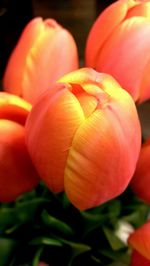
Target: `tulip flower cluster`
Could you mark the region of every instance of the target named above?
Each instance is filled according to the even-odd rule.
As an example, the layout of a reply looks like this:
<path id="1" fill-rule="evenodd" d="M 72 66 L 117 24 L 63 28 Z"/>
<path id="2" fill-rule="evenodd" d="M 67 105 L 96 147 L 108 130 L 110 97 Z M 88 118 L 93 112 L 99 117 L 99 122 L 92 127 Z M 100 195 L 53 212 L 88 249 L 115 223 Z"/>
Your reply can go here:
<path id="1" fill-rule="evenodd" d="M 150 1 L 119 0 L 107 8 L 98 18 L 92 27 L 87 39 L 85 57 L 85 67 L 79 69 L 77 46 L 70 32 L 65 29 L 52 19 L 35 18 L 28 23 L 8 61 L 3 80 L 3 87 L 4 91 L 0 93 L 0 202 L 10 202 L 16 199 L 21 194 L 31 190 L 42 180 L 53 193 L 65 192 L 71 203 L 80 210 L 85 210 L 102 204 L 114 198 L 123 193 L 129 184 L 138 197 L 149 204 L 150 200 L 149 184 L 150 180 L 149 166 L 150 150 L 150 144 L 149 140 L 141 146 L 141 128 L 135 102 L 139 104 L 150 98 Z M 131 266 L 139 266 L 150 265 L 150 223 L 148 222 L 129 236 L 128 243 L 133 249 Z"/>

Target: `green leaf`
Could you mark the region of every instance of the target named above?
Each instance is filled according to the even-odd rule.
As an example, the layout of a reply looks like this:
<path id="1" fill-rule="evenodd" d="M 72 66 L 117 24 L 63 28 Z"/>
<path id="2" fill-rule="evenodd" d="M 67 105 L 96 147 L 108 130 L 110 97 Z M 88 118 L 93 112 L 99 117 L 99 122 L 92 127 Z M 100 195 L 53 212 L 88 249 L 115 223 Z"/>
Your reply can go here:
<path id="1" fill-rule="evenodd" d="M 32 262 L 32 266 L 37 266 L 39 263 L 41 255 L 43 251 L 43 246 L 39 248 L 36 253 L 34 257 Z"/>
<path id="2" fill-rule="evenodd" d="M 127 249 L 123 249 L 118 251 L 114 251 L 110 249 L 101 250 L 103 249 L 99 250 L 99 253 L 102 254 L 104 255 L 102 256 L 109 258 L 115 262 L 118 263 L 123 263 L 129 265 L 130 260 L 130 256 L 127 252 Z"/>
<path id="3" fill-rule="evenodd" d="M 94 262 L 99 263 L 101 263 L 101 260 L 98 258 L 94 256 L 91 256 L 91 258 Z"/>
<path id="4" fill-rule="evenodd" d="M 118 250 L 125 247 L 124 243 L 115 235 L 113 231 L 105 227 L 104 226 L 103 230 L 106 237 L 111 247 L 114 251 L 117 250 Z"/>
<path id="5" fill-rule="evenodd" d="M 7 235 L 12 233 L 18 229 L 22 224 L 23 223 L 17 223 L 15 224 L 11 227 L 6 230 L 5 232 Z"/>
<path id="6" fill-rule="evenodd" d="M 73 260 L 78 256 L 82 254 L 91 250 L 91 247 L 85 244 L 81 243 L 74 242 L 66 240 L 65 239 L 59 238 L 59 240 L 63 243 L 67 245 L 71 248 L 71 254 L 70 261 L 68 266 L 72 265 Z"/>
<path id="7" fill-rule="evenodd" d="M 17 221 L 17 219 L 15 211 L 13 208 L 9 208 L 5 207 L 2 206 L 0 209 L 0 230 L 4 230 L 3 231 L 10 226 L 16 223 Z"/>
<path id="8" fill-rule="evenodd" d="M 0 238 L 0 266 L 7 266 L 12 255 L 15 249 L 16 248 L 17 242 L 11 239 L 4 238 Z"/>
<path id="9" fill-rule="evenodd" d="M 104 223 L 106 220 L 106 216 L 102 215 L 94 214 L 87 212 L 81 212 L 81 215 L 83 219 L 83 225 L 84 223 L 83 230 L 83 237 L 86 237 L 87 234 L 91 232 L 97 228 L 101 227 Z"/>
<path id="10" fill-rule="evenodd" d="M 122 216 L 122 219 L 130 223 L 136 227 L 140 227 L 147 219 L 149 213 L 150 207 L 145 204 L 139 204 L 137 205 L 138 204 L 131 206 L 135 209 L 132 210 L 131 208 L 130 214 L 126 215 L 127 216 Z"/>
<path id="11" fill-rule="evenodd" d="M 37 198 L 36 197 L 36 190 L 34 189 L 30 191 L 22 194 L 17 198 L 15 202 L 17 203 L 22 202 L 28 201 L 29 200 Z"/>
<path id="12" fill-rule="evenodd" d="M 46 199 L 42 198 L 36 198 L 34 199 L 28 200 L 21 202 L 17 202 L 15 208 L 16 214 L 18 218 L 18 220 L 24 223 L 28 221 L 32 220 L 35 214 L 35 213 L 41 204 L 42 205 L 44 203 L 50 202 Z"/>
<path id="13" fill-rule="evenodd" d="M 67 224 L 56 218 L 48 214 L 46 210 L 45 209 L 42 213 L 42 219 L 45 225 L 51 228 L 51 229 L 55 229 L 58 232 L 60 232 L 64 234 L 70 236 L 68 235 L 73 235 L 74 233 L 73 229 Z"/>
<path id="14" fill-rule="evenodd" d="M 61 241 L 58 240 L 53 238 L 44 237 L 42 236 L 43 237 L 38 237 L 31 240 L 29 244 L 32 245 L 43 245 L 58 246 L 63 246 L 63 243 L 62 245 Z"/>

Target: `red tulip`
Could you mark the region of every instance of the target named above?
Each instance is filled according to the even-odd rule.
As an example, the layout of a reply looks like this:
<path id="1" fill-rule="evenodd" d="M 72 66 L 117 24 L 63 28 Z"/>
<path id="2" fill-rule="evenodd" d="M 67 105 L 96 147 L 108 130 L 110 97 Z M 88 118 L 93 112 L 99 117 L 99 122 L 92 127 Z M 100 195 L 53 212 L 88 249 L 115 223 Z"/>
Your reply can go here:
<path id="1" fill-rule="evenodd" d="M 54 82 L 63 75 L 78 68 L 78 58 L 76 45 L 74 40 L 71 34 L 54 20 L 52 19 L 47 19 L 43 21 L 42 18 L 38 17 L 31 20 L 25 28 L 19 40 L 17 45 L 11 55 L 4 75 L 3 84 L 5 91 L 18 95 L 22 97 L 28 101 L 34 103 L 39 95 L 45 90 L 49 88 L 50 84 Z"/>
<path id="2" fill-rule="evenodd" d="M 130 0 L 119 0 L 111 5 L 102 12 L 95 22 L 88 36 L 86 48 L 86 64 L 88 67 L 92 67 L 99 71 L 111 74 L 120 84 L 124 88 L 131 94 L 135 101 L 142 102 L 150 98 L 150 74 L 149 76 L 150 68 L 150 1 Z"/>
<path id="3" fill-rule="evenodd" d="M 148 260 L 135 250 L 133 250 L 131 258 L 131 261 L 130 266 L 150 266 L 150 260 Z"/>
<path id="4" fill-rule="evenodd" d="M 4 92 L 0 92 L 0 201 L 5 202 L 13 201 L 21 194 L 30 190 L 36 186 L 39 182 L 39 178 L 29 156 L 25 143 L 25 132 L 24 125 L 27 117 L 31 109 L 31 105 L 27 102 L 17 96 L 9 94 Z"/>
<path id="5" fill-rule="evenodd" d="M 34 163 L 41 177 L 52 191 L 59 192 L 65 190 L 70 201 L 78 208 L 83 210 L 103 203 L 115 197 L 124 191 L 132 177 L 136 164 L 140 149 L 141 139 L 141 134 L 139 122 L 134 102 L 130 96 L 125 90 L 121 89 L 118 83 L 110 76 L 105 74 L 101 74 L 91 69 L 84 68 L 71 73 L 60 79 L 60 83 L 51 87 L 40 99 L 33 107 L 29 115 L 26 125 L 26 140 L 29 152 Z"/>
<path id="6" fill-rule="evenodd" d="M 131 234 L 128 239 L 128 242 L 130 246 L 144 257 L 150 262 L 150 221 L 147 221 L 146 223 L 137 229 L 132 233 Z M 144 266 L 142 263 L 141 266 Z M 137 266 L 136 264 L 135 266 Z"/>
<path id="7" fill-rule="evenodd" d="M 150 183 L 150 173 L 149 169 L 150 163 L 150 139 L 148 139 L 142 146 L 136 169 L 135 172 L 135 173 L 131 181 L 131 186 L 136 195 L 141 199 L 147 203 L 150 203 L 150 191 L 149 187 Z"/>

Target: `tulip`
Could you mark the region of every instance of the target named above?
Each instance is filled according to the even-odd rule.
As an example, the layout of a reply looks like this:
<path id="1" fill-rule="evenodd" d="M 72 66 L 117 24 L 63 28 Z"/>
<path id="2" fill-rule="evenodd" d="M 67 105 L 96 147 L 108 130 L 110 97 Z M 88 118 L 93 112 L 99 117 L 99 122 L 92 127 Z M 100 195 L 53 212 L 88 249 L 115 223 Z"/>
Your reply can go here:
<path id="1" fill-rule="evenodd" d="M 150 266 L 150 260 L 148 260 L 135 250 L 133 250 L 131 257 L 131 261 L 130 266 Z"/>
<path id="2" fill-rule="evenodd" d="M 31 103 L 34 103 L 41 93 L 45 90 L 49 88 L 50 84 L 54 82 L 63 75 L 78 68 L 78 58 L 76 45 L 74 40 L 71 34 L 54 20 L 50 19 L 43 20 L 41 17 L 38 17 L 33 19 L 28 23 L 23 32 L 19 40 L 8 61 L 4 75 L 3 82 L 3 86 L 5 91 L 15 94 L 23 98 Z"/>
<path id="3" fill-rule="evenodd" d="M 136 102 L 140 103 L 150 98 L 150 74 L 149 76 L 150 68 L 150 1 L 132 0 L 119 0 L 108 7 L 102 12 L 95 22 L 90 31 L 87 40 L 85 57 L 86 61 L 86 66 L 95 68 L 98 71 L 107 73 L 111 75 L 119 82 L 122 87 L 128 91 Z"/>
<path id="4" fill-rule="evenodd" d="M 149 169 L 150 163 L 150 139 L 148 139 L 142 146 L 141 151 L 139 157 L 134 175 L 131 181 L 131 187 L 135 194 L 142 200 L 149 204 L 150 202 L 150 191 L 149 187 L 150 181 L 150 173 Z"/>
<path id="5" fill-rule="evenodd" d="M 25 140 L 25 130 L 24 125 L 27 117 L 31 109 L 31 105 L 27 102 L 17 96 L 9 94 L 4 92 L 0 92 L 0 202 L 9 202 L 14 200 L 20 195 L 34 188 L 39 182 L 39 178 L 35 169 L 32 163 L 26 147 Z"/>
<path id="6" fill-rule="evenodd" d="M 25 131 L 23 126 L 13 121 L 2 119 L 0 119 L 0 202 L 9 202 L 14 200 L 20 195 L 30 190 L 36 186 L 39 181 L 37 174 L 32 164 L 28 153 L 26 147 L 25 142 L 24 131 Z"/>
<path id="7" fill-rule="evenodd" d="M 50 90 L 47 90 L 33 107 L 28 117 L 26 124 L 26 141 L 29 152 L 35 166 L 40 176 L 45 182 L 49 189 L 56 193 L 65 190 L 68 197 L 74 206 L 83 210 L 99 205 L 113 198 L 123 192 L 127 186 L 134 172 L 141 145 L 141 131 L 138 117 L 134 102 L 129 94 L 119 86 L 119 84 L 109 75 L 99 73 L 91 69 L 84 68 L 73 72 L 61 78 L 57 84 L 52 86 Z"/>
<path id="8" fill-rule="evenodd" d="M 150 221 L 147 221 L 147 222 L 137 229 L 129 236 L 128 241 L 129 245 L 141 255 L 148 260 L 150 264 Z M 142 263 L 141 266 L 144 266 Z M 136 264 L 135 266 L 137 266 Z"/>
<path id="9" fill-rule="evenodd" d="M 12 120 L 17 122 L 20 124 L 24 125 L 27 117 L 30 111 L 32 106 L 27 102 L 21 98 L 15 95 L 10 94 L 5 92 L 0 92 L 0 118 Z"/>

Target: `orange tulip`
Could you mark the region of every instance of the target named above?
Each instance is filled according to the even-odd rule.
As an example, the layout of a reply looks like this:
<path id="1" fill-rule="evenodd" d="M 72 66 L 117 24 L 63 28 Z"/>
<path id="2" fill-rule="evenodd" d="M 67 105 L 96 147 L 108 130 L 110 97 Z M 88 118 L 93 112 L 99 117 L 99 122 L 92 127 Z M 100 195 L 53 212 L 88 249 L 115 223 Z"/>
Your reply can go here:
<path id="1" fill-rule="evenodd" d="M 142 146 L 136 169 L 133 177 L 131 181 L 131 186 L 136 195 L 141 199 L 147 203 L 150 203 L 150 191 L 149 187 L 150 181 L 150 173 L 149 169 L 150 163 L 150 139 L 148 139 Z"/>
<path id="2" fill-rule="evenodd" d="M 150 266 L 150 260 L 148 260 L 135 250 L 133 250 L 131 258 L 131 261 L 130 266 Z"/>
<path id="3" fill-rule="evenodd" d="M 30 190 L 36 186 L 39 180 L 38 180 L 36 172 L 32 164 L 28 153 L 25 145 L 24 130 L 23 126 L 15 122 L 8 120 L 0 119 L 0 201 L 7 202 L 15 200 L 17 196 L 21 195 L 21 194 Z"/>
<path id="4" fill-rule="evenodd" d="M 41 177 L 52 191 L 59 192 L 65 190 L 70 201 L 78 208 L 82 210 L 96 206 L 113 198 L 124 191 L 132 177 L 140 150 L 141 138 L 141 132 L 135 104 L 130 96 L 125 90 L 121 89 L 118 83 L 110 76 L 105 74 L 101 74 L 91 69 L 84 68 L 71 73 L 60 79 L 58 84 L 51 87 L 40 99 L 33 107 L 28 117 L 26 125 L 26 140 L 29 152 L 34 163 Z"/>
<path id="5" fill-rule="evenodd" d="M 21 194 L 30 190 L 36 186 L 39 182 L 39 178 L 29 156 L 25 143 L 25 132 L 24 125 L 27 117 L 31 109 L 31 105 L 27 102 L 17 96 L 9 94 L 4 92 L 0 92 L 0 201 L 5 202 L 13 201 Z"/>
<path id="6" fill-rule="evenodd" d="M 92 67 L 99 71 L 111 74 L 120 84 L 120 85 L 130 93 L 135 101 L 142 102 L 150 98 L 150 74 L 149 76 L 150 68 L 150 1 L 146 0 L 143 1 L 139 0 L 119 0 L 111 5 L 102 12 L 95 22 L 88 36 L 86 48 L 86 64 L 88 67 Z"/>
<path id="7" fill-rule="evenodd" d="M 150 263 L 150 221 L 147 221 L 146 223 L 137 229 L 129 236 L 128 241 L 129 245 L 141 255 L 146 258 Z M 140 265 L 143 266 L 143 264 Z M 135 266 L 137 266 L 136 264 Z"/>
<path id="8" fill-rule="evenodd" d="M 7 65 L 6 70 L 4 75 L 3 84 L 5 91 L 18 95 L 22 97 L 28 101 L 34 103 L 39 95 L 45 90 L 49 88 L 50 84 L 54 82 L 63 75 L 78 68 L 78 58 L 76 45 L 74 40 L 71 34 L 54 20 L 52 19 L 47 19 L 43 21 L 42 18 L 38 17 L 31 20 L 25 28 L 19 40 L 17 45 L 11 55 Z"/>
<path id="9" fill-rule="evenodd" d="M 0 118 L 12 120 L 24 125 L 27 117 L 30 111 L 32 106 L 27 102 L 21 98 L 17 96 L 4 92 L 0 92 Z"/>

